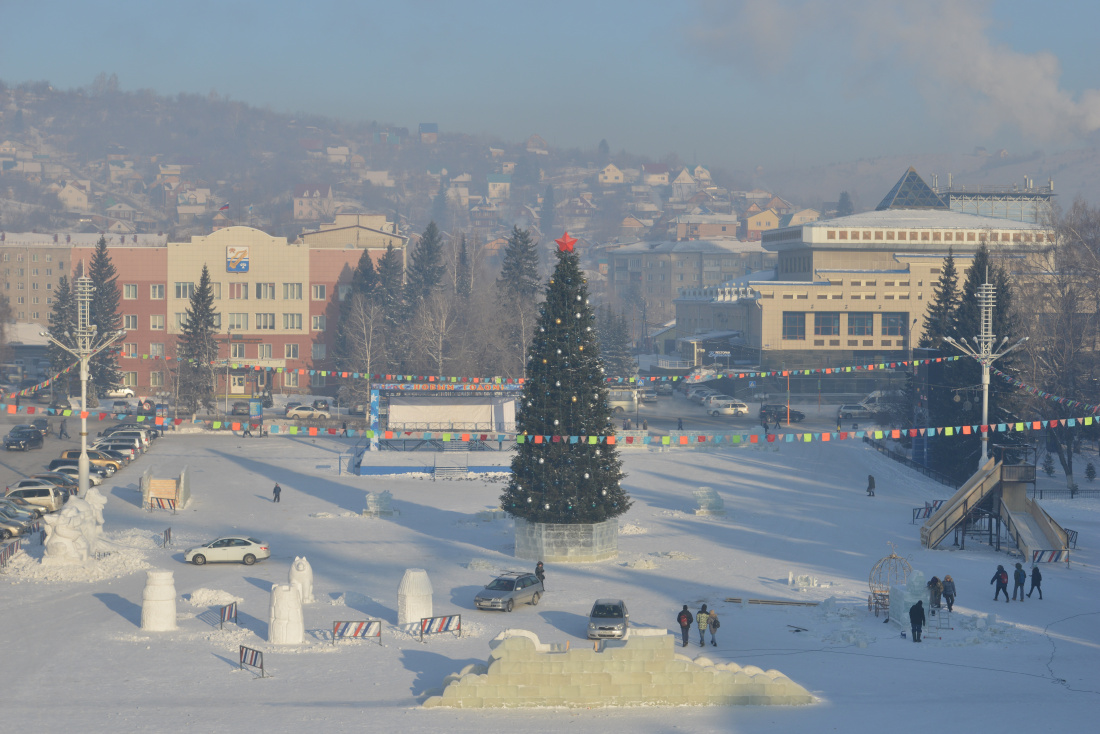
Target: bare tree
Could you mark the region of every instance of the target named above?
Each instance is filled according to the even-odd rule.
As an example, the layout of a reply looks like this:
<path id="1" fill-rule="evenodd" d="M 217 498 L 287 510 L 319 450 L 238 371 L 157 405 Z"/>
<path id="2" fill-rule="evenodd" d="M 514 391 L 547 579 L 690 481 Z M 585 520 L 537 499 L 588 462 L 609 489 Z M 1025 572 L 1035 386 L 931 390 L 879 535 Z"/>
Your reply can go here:
<path id="1" fill-rule="evenodd" d="M 412 346 L 416 361 L 433 371 L 435 375 L 447 375 L 446 367 L 451 363 L 451 339 L 455 332 L 458 321 L 458 311 L 455 296 L 444 289 L 435 289 L 423 300 L 414 320 L 413 329 L 414 342 Z"/>
<path id="2" fill-rule="evenodd" d="M 363 374 L 371 375 L 377 366 L 386 364 L 385 331 L 385 316 L 382 306 L 374 299 L 356 293 L 344 306 L 348 309 L 345 323 L 348 339 L 348 364 Z M 370 385 L 369 381 L 353 381 L 351 392 L 357 401 L 369 400 Z"/>

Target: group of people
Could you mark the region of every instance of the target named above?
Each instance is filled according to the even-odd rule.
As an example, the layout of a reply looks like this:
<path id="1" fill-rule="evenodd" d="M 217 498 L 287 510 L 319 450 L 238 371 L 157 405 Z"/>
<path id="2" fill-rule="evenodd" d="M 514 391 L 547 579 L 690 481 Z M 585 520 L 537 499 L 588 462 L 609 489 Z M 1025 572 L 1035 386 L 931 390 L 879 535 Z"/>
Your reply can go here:
<path id="1" fill-rule="evenodd" d="M 998 600 L 1003 590 L 1006 603 L 1009 603 L 1008 588 L 1008 573 L 1001 564 L 997 568 L 989 584 L 995 585 L 995 592 L 994 601 Z M 1021 603 L 1024 599 L 1024 584 L 1028 577 L 1027 573 L 1023 568 L 1021 563 L 1017 562 L 1013 574 L 1014 586 L 1012 600 L 1017 600 L 1017 593 Z M 1030 599 L 1032 592 L 1038 591 L 1040 601 L 1043 597 L 1041 587 L 1042 575 L 1037 565 L 1033 565 L 1030 577 L 1031 581 L 1030 588 L 1026 595 Z"/>
<path id="2" fill-rule="evenodd" d="M 949 612 L 953 611 L 953 605 L 956 595 L 956 587 L 953 579 L 950 575 L 946 575 L 942 581 L 937 576 L 933 576 L 931 580 L 926 585 L 930 591 L 930 606 L 934 609 L 942 608 L 941 596 L 946 603 Z"/>
<path id="3" fill-rule="evenodd" d="M 626 431 L 632 430 L 632 426 L 634 425 L 629 418 L 623 420 L 623 430 Z M 640 426 L 640 430 L 648 431 L 648 419 L 642 419 Z"/>
<path id="4" fill-rule="evenodd" d="M 700 647 L 705 646 L 705 639 L 706 631 L 710 632 L 712 646 L 717 646 L 716 633 L 720 625 L 716 610 L 708 610 L 707 605 L 703 603 L 697 614 L 693 616 L 689 610 L 688 605 L 684 604 L 682 609 L 678 614 L 676 618 L 681 630 L 683 648 L 688 645 L 691 627 L 694 622 L 698 630 Z"/>

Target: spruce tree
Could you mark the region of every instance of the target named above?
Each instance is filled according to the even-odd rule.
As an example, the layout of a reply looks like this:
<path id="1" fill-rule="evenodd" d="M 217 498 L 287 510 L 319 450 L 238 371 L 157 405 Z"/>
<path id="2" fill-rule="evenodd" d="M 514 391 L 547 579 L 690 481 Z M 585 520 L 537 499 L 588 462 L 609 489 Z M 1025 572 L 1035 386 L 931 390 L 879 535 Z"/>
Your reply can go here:
<path id="1" fill-rule="evenodd" d="M 529 230 L 522 230 L 514 226 L 505 249 L 501 272 L 497 285 L 501 300 L 506 302 L 514 298 L 525 300 L 533 299 L 540 289 L 539 268 L 539 255 L 538 250 Z"/>
<path id="2" fill-rule="evenodd" d="M 943 338 L 950 335 L 958 302 L 957 273 L 952 249 L 950 247 L 948 254 L 944 261 L 939 280 L 933 289 L 933 298 L 926 311 L 923 333 L 920 343 L 920 347 L 942 349 Z"/>
<path id="3" fill-rule="evenodd" d="M 48 333 L 55 339 L 66 344 L 73 344 L 72 336 L 76 323 L 76 306 L 68 276 L 61 275 L 54 293 L 54 301 L 48 320 Z M 47 353 L 53 374 L 59 373 L 75 361 L 73 355 L 50 342 L 47 349 Z M 72 394 L 72 374 L 63 376 L 53 383 L 53 397 L 63 401 Z"/>
<path id="4" fill-rule="evenodd" d="M 472 282 L 472 271 L 470 265 L 465 233 L 461 235 L 460 245 L 456 264 L 455 283 L 456 294 L 463 299 L 467 299 L 471 296 Z"/>
<path id="5" fill-rule="evenodd" d="M 95 288 L 91 303 L 90 321 L 96 328 L 100 339 L 121 328 L 121 317 L 119 313 L 120 291 L 117 282 L 117 272 L 109 253 L 105 237 L 101 236 L 94 251 L 89 270 L 89 276 Z M 115 344 L 101 351 L 89 361 L 89 397 L 101 395 L 121 385 L 121 374 L 118 367 L 119 344 Z"/>
<path id="6" fill-rule="evenodd" d="M 442 236 L 433 220 L 424 231 L 409 263 L 406 287 L 406 302 L 411 311 L 415 311 L 418 306 L 441 282 L 446 271 L 442 254 Z"/>
<path id="7" fill-rule="evenodd" d="M 585 437 L 613 435 L 604 370 L 595 333 L 595 318 L 588 301 L 587 287 L 567 233 L 559 242 L 556 267 L 549 283 L 528 354 L 527 375 L 516 425 L 526 441 L 519 444 L 511 465 L 512 475 L 501 499 L 501 507 L 512 516 L 533 522 L 572 524 L 597 523 L 617 517 L 627 511 L 632 503 L 621 485 L 623 475 L 616 445 L 603 443 L 590 444 Z M 542 443 L 534 443 L 534 436 L 543 436 Z M 576 443 L 570 442 L 571 435 L 580 437 Z"/>
<path id="8" fill-rule="evenodd" d="M 378 273 L 377 300 L 383 310 L 385 323 L 384 336 L 387 343 L 391 345 L 389 369 L 396 371 L 401 371 L 404 356 L 407 352 L 407 339 L 398 338 L 408 322 L 404 299 L 404 269 L 402 253 L 394 248 L 390 241 L 385 254 L 378 264 Z"/>
<path id="9" fill-rule="evenodd" d="M 213 291 L 207 267 L 204 263 L 198 284 L 191 296 L 177 344 L 177 355 L 178 405 L 188 412 L 194 414 L 202 407 L 208 411 L 213 409 L 215 401 L 214 363 L 218 357 L 216 314 L 214 306 Z"/>

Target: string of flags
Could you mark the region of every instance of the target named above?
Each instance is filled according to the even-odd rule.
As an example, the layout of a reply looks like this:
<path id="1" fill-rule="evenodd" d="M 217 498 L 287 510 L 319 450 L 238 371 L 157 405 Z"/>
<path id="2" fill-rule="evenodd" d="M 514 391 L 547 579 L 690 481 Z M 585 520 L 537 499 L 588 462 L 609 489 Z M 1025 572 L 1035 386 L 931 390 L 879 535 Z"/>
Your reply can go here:
<path id="1" fill-rule="evenodd" d="M 1100 412 L 1100 406 L 1078 401 L 1048 393 L 1013 377 L 995 368 L 991 368 L 990 372 L 1006 381 L 1014 387 L 1028 393 L 1073 409 L 1082 408 L 1093 414 Z"/>

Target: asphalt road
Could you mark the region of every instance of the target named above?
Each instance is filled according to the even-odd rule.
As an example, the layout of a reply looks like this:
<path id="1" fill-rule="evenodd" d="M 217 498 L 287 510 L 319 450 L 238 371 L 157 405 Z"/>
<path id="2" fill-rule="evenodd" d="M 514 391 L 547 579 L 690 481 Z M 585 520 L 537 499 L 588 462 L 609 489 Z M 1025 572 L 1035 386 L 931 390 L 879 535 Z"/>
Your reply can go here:
<path id="1" fill-rule="evenodd" d="M 630 417 L 634 431 L 640 426 L 641 420 L 646 420 L 651 434 L 663 435 L 676 430 L 678 419 L 683 419 L 683 431 L 714 432 L 762 432 L 762 426 L 759 417 L 760 403 L 754 402 L 748 403 L 749 413 L 745 416 L 709 416 L 701 404 L 689 400 L 680 393 L 675 393 L 671 396 L 659 396 L 656 402 L 640 403 L 637 414 L 625 414 L 616 418 L 617 427 L 622 428 L 622 419 Z M 790 408 L 799 410 L 807 416 L 804 421 L 783 426 L 779 432 L 819 432 L 836 431 L 837 404 L 810 404 L 792 403 Z M 871 426 L 871 421 L 858 423 L 861 429 Z M 853 421 L 845 421 L 844 429 L 850 431 Z M 776 432 L 773 423 L 768 432 Z"/>

